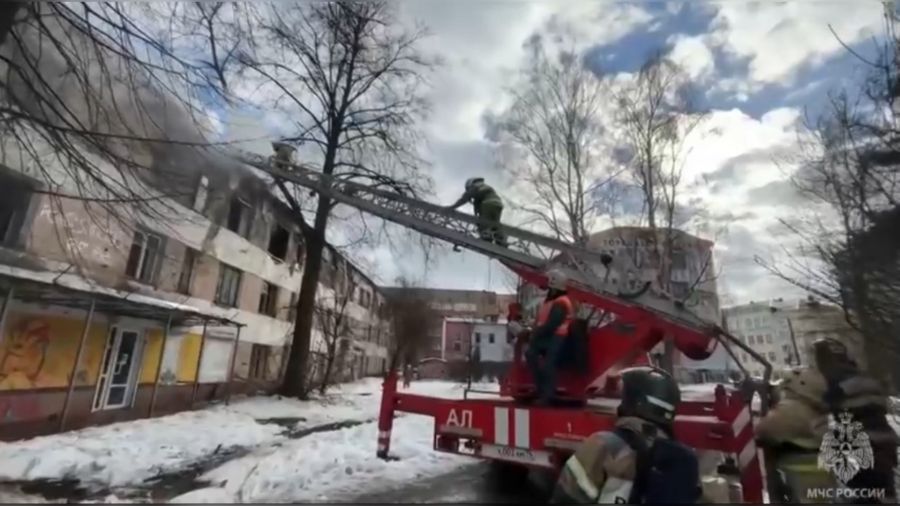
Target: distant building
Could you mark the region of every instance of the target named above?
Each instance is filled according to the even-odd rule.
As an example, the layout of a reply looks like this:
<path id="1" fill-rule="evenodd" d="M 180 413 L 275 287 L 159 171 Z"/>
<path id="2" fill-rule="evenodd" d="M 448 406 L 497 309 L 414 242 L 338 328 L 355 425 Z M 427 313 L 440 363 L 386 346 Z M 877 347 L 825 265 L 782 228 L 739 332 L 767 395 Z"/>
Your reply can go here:
<path id="1" fill-rule="evenodd" d="M 387 296 L 401 295 L 411 297 L 417 297 L 428 301 L 433 314 L 428 334 L 428 340 L 430 344 L 421 358 L 444 358 L 446 347 L 444 340 L 444 319 L 449 318 L 459 318 L 473 320 L 497 321 L 506 314 L 508 303 L 514 300 L 514 294 L 501 294 L 490 291 L 439 289 L 426 288 L 384 287 L 381 291 Z"/>
<path id="2" fill-rule="evenodd" d="M 727 330 L 764 357 L 773 367 L 776 377 L 780 377 L 784 370 L 798 363 L 791 336 L 791 323 L 788 311 L 791 305 L 780 299 L 771 301 L 753 302 L 724 309 Z M 763 373 L 763 366 L 745 352 L 735 349 L 736 355 L 751 375 L 761 377 Z"/>
<path id="3" fill-rule="evenodd" d="M 506 319 L 495 322 L 479 322 L 473 323 L 472 336 L 472 348 L 478 351 L 479 360 L 483 363 L 510 363 L 513 359 L 513 341 L 508 334 L 506 327 Z"/>
<path id="4" fill-rule="evenodd" d="M 820 302 L 811 297 L 803 300 L 785 301 L 781 299 L 750 303 L 725 309 L 727 328 L 747 345 L 765 357 L 772 365 L 774 379 L 780 378 L 787 369 L 800 365 L 812 364 L 812 345 L 817 339 L 831 337 L 845 343 L 856 360 L 862 364 L 864 358 L 860 352 L 858 333 L 849 326 L 840 307 Z M 751 375 L 762 376 L 764 368 L 744 352 L 739 352 L 738 356 Z"/>

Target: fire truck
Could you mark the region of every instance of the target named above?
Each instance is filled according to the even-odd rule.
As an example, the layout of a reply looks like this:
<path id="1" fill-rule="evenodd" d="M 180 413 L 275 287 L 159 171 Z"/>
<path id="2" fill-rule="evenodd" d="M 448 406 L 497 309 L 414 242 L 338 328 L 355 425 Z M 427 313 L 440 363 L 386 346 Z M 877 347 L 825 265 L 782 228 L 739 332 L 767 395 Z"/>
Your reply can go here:
<path id="1" fill-rule="evenodd" d="M 393 420 L 397 412 L 425 415 L 434 418 L 433 450 L 464 455 L 509 465 L 558 472 L 580 442 L 593 433 L 613 428 L 617 401 L 616 371 L 629 366 L 648 363 L 650 351 L 667 339 L 690 360 L 704 360 L 722 345 L 746 377 L 740 387 L 718 384 L 710 398 L 685 400 L 678 406 L 674 429 L 676 438 L 699 452 L 713 452 L 721 462 L 716 469 L 734 484 L 731 500 L 761 504 L 765 487 L 761 453 L 755 445 L 750 399 L 755 392 L 761 396 L 760 409 L 766 410 L 771 364 L 716 323 L 697 317 L 685 304 L 647 282 L 636 284 L 625 276 L 625 267 L 609 256 L 519 228 L 502 225 L 510 244 L 506 248 L 481 239 L 473 232 L 480 219 L 399 193 L 341 180 L 290 161 L 291 148 L 281 143 L 272 143 L 277 155 L 269 157 L 240 152 L 238 159 L 271 175 L 294 183 L 337 202 L 450 243 L 498 260 L 526 282 L 542 288 L 547 284 L 548 261 L 543 258 L 553 258 L 553 268 L 566 274 L 568 295 L 582 307 L 592 308 L 601 314 L 586 331 L 584 367 L 560 370 L 556 395 L 563 403 L 540 407 L 529 402 L 535 396 L 535 387 L 522 355 L 522 342 L 516 342 L 513 365 L 494 396 L 465 389 L 462 399 L 445 399 L 397 391 L 398 371 L 389 371 L 384 381 L 378 423 L 377 456 L 389 459 Z M 765 372 L 762 381 L 751 380 L 732 347 L 738 348 L 762 364 Z M 541 259 L 533 254 L 535 250 L 544 252 Z"/>

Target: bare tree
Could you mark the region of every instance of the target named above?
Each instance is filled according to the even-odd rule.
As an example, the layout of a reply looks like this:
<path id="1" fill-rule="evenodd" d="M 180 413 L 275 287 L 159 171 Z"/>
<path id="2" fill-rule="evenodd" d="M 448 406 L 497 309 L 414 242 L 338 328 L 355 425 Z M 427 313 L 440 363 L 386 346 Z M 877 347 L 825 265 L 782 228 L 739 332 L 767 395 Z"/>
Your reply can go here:
<path id="1" fill-rule="evenodd" d="M 496 134 L 504 150 L 512 153 L 501 163 L 513 180 L 529 197 L 529 202 L 518 206 L 525 216 L 528 223 L 536 223 L 560 238 L 581 245 L 585 244 L 599 215 L 594 196 L 597 189 L 610 179 L 609 166 L 603 154 L 605 131 L 602 107 L 606 98 L 605 87 L 601 79 L 590 70 L 576 51 L 574 41 L 567 40 L 564 50 L 549 54 L 543 38 L 537 34 L 526 42 L 529 61 L 518 80 L 510 89 L 513 104 L 495 120 Z"/>
<path id="2" fill-rule="evenodd" d="M 283 140 L 301 148 L 300 154 L 336 181 L 355 181 L 410 194 L 420 194 L 427 186 L 429 178 L 419 170 L 420 161 L 414 150 L 416 120 L 426 110 L 418 92 L 429 63 L 415 50 L 423 31 L 407 32 L 394 22 L 391 6 L 385 2 L 342 2 L 284 4 L 270 8 L 257 27 L 257 52 L 241 54 L 241 62 L 260 80 L 261 92 L 268 95 L 271 107 L 290 112 L 282 116 L 295 130 Z M 337 203 L 325 197 L 309 195 L 306 190 L 279 179 L 276 184 L 286 202 L 294 209 L 306 245 L 306 262 L 301 283 L 293 342 L 282 391 L 285 395 L 304 396 L 306 391 L 304 371 L 307 367 L 315 302 L 328 223 Z"/>
<path id="3" fill-rule="evenodd" d="M 650 231 L 648 239 L 655 250 L 654 262 L 658 264 L 657 288 L 664 294 L 671 294 L 672 264 L 676 238 L 676 225 L 684 196 L 680 194 L 687 148 L 685 140 L 703 118 L 693 102 L 689 79 L 684 71 L 660 51 L 647 61 L 632 79 L 618 93 L 619 121 L 629 153 L 627 165 L 632 180 L 644 196 L 642 217 Z M 668 339 L 665 344 L 665 364 L 671 372 L 674 349 Z"/>
<path id="4" fill-rule="evenodd" d="M 790 160 L 799 166 L 792 178 L 793 185 L 812 212 L 807 216 L 781 221 L 797 244 L 786 248 L 782 262 L 757 258 L 757 262 L 779 277 L 842 308 L 849 325 L 860 333 L 866 364 L 874 376 L 893 380 L 893 388 L 900 388 L 900 378 L 894 370 L 900 355 L 900 280 L 897 269 L 900 250 L 897 231 L 900 226 L 900 127 L 897 114 L 897 101 L 900 96 L 900 42 L 896 31 L 897 13 L 885 4 L 885 38 L 877 57 L 869 59 L 854 53 L 863 64 L 866 72 L 857 89 L 844 89 L 831 94 L 827 110 L 814 124 L 806 124 L 800 139 L 802 150 L 798 160 Z"/>
<path id="5" fill-rule="evenodd" d="M 429 346 L 428 338 L 431 324 L 437 317 L 428 300 L 407 290 L 400 290 L 389 299 L 387 305 L 387 315 L 390 320 L 393 335 L 390 341 L 389 350 L 388 371 L 394 371 L 402 364 L 414 364 L 418 358 Z M 407 289 L 413 285 L 406 278 L 400 278 L 396 285 Z"/>
<path id="6" fill-rule="evenodd" d="M 209 145 L 205 131 L 206 116 L 197 105 L 195 84 L 202 78 L 201 69 L 176 55 L 161 38 L 164 27 L 152 25 L 152 19 L 141 16 L 136 4 L 39 2 L 4 2 L 0 14 L 0 138 L 0 158 L 3 164 L 28 176 L 30 193 L 43 194 L 51 208 L 57 235 L 77 270 L 81 268 L 81 251 L 69 239 L 73 226 L 69 218 L 74 214 L 86 216 L 96 232 L 111 234 L 118 227 L 127 230 L 139 221 L 165 222 L 177 214 L 170 199 L 185 200 L 193 193 L 190 176 L 167 163 L 177 157 L 193 166 Z"/>
<path id="7" fill-rule="evenodd" d="M 353 320 L 347 310 L 352 299 L 355 288 L 344 272 L 331 290 L 331 295 L 317 297 L 314 311 L 315 323 L 323 338 L 324 365 L 319 384 L 319 393 L 324 395 L 326 389 L 331 385 L 335 366 L 341 364 L 344 347 L 343 342 L 350 340 L 353 336 L 354 329 Z"/>

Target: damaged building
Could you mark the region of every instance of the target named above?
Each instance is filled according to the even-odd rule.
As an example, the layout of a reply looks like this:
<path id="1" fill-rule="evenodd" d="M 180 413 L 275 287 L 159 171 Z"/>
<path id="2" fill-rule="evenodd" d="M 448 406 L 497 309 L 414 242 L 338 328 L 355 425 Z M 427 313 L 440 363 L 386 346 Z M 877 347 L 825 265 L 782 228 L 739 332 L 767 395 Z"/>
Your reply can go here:
<path id="1" fill-rule="evenodd" d="M 272 194 L 266 182 L 252 170 L 222 156 L 181 157 L 178 164 L 154 159 L 153 168 L 128 184 L 147 199 L 138 206 L 128 202 L 110 204 L 82 185 L 72 184 L 64 169 L 45 163 L 40 167 L 5 145 L 0 163 L 0 180 L 5 196 L 0 205 L 0 435 L 6 440 L 97 424 L 172 413 L 233 395 L 270 391 L 280 384 L 290 344 L 304 257 L 302 234 L 289 208 Z M 349 293 L 346 310 L 353 327 L 340 341 L 336 381 L 383 372 L 387 354 L 383 296 L 368 277 L 328 246 L 319 294 Z M 319 374 L 326 349 L 321 329 L 314 329 L 312 374 Z M 47 167 L 58 172 L 59 178 L 47 178 Z"/>

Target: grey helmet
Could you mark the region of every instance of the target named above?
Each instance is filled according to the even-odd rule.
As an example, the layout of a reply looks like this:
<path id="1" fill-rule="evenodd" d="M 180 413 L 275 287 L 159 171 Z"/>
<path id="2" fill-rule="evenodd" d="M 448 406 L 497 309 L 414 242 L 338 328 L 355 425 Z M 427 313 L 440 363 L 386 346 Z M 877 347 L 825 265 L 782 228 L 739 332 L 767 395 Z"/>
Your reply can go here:
<path id="1" fill-rule="evenodd" d="M 465 190 L 469 190 L 474 186 L 476 185 L 484 182 L 484 178 L 478 177 L 474 178 L 469 178 L 465 183 Z"/>
<path id="2" fill-rule="evenodd" d="M 618 416 L 634 416 L 650 422 L 670 432 L 673 424 L 677 407 L 681 400 L 680 391 L 677 383 L 668 373 L 661 369 L 653 367 L 633 367 L 620 371 L 621 385 L 621 403 L 618 409 Z"/>

